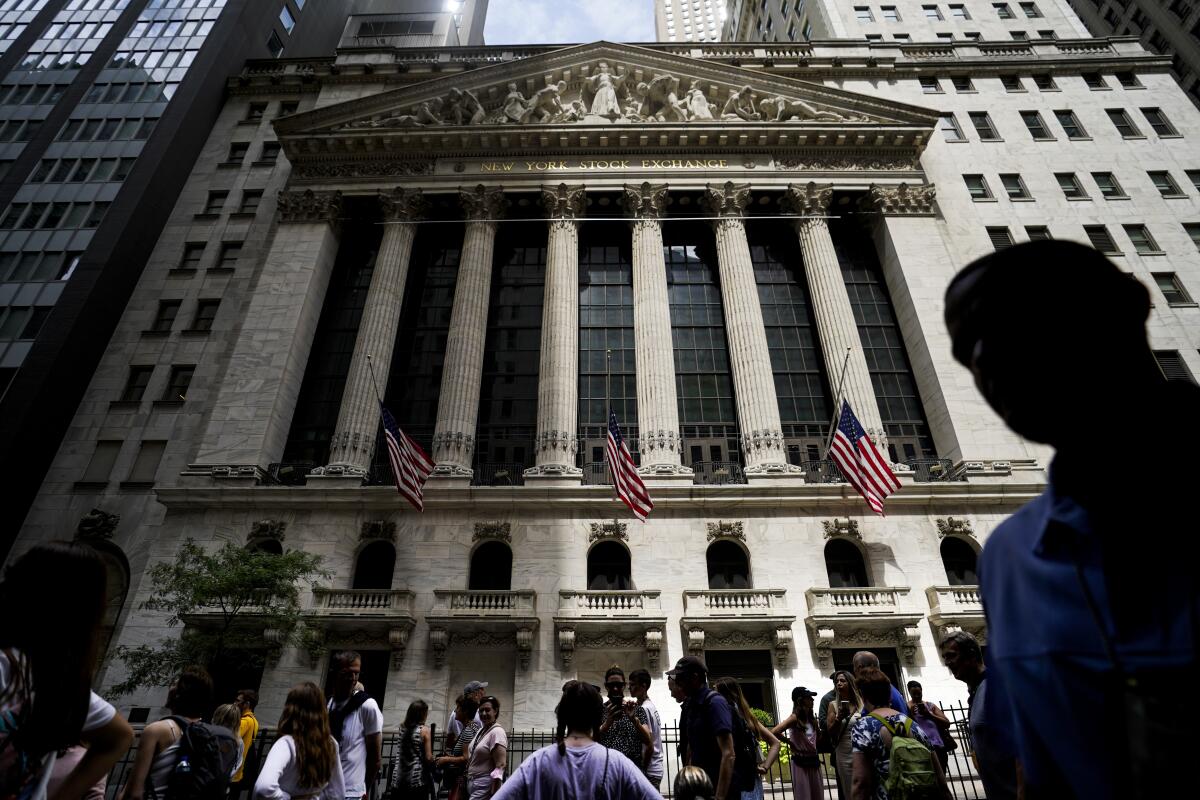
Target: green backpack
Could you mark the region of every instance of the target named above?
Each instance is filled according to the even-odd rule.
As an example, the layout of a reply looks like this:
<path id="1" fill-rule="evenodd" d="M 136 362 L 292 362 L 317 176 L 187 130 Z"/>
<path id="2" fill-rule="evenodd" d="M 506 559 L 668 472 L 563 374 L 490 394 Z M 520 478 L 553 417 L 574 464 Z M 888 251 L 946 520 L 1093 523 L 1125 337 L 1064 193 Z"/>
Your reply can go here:
<path id="1" fill-rule="evenodd" d="M 890 768 L 885 787 L 890 800 L 914 800 L 938 797 L 938 784 L 933 768 L 931 751 L 912 736 L 913 720 L 903 716 L 902 735 L 897 735 L 897 729 L 881 716 L 871 713 L 892 735 L 890 750 Z"/>

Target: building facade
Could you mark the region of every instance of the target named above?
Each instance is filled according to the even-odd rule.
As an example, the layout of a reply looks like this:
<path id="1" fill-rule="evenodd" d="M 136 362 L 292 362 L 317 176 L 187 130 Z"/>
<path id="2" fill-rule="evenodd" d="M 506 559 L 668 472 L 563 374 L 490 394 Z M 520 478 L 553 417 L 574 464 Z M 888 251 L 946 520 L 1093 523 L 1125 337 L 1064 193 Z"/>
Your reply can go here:
<path id="1" fill-rule="evenodd" d="M 655 0 L 655 40 L 663 42 L 690 41 L 702 42 L 720 40 L 726 18 L 727 6 L 725 0 Z"/>
<path id="2" fill-rule="evenodd" d="M 150 566 L 173 558 L 184 539 L 321 553 L 334 578 L 303 597 L 309 619 L 323 633 L 310 647 L 272 650 L 265 630 L 260 719 L 273 720 L 291 683 L 325 675 L 330 651 L 354 646 L 391 725 L 416 696 L 442 714 L 467 679 L 489 680 L 511 726 L 547 728 L 563 680 L 598 679 L 613 661 L 658 675 L 685 652 L 703 654 L 713 672 L 738 676 L 756 706 L 785 713 L 793 685 L 819 686 L 860 647 L 875 650 L 895 679 L 919 678 L 935 701 L 965 696 L 940 663 L 935 642 L 954 627 L 986 635 L 975 583 L 975 555 L 996 523 L 1042 491 L 1050 453 L 1007 432 L 952 357 L 941 317 L 943 289 L 962 264 L 997 247 L 1046 236 L 1090 241 L 1154 289 L 1149 335 L 1166 372 L 1183 380 L 1200 373 L 1200 159 L 1200 116 L 1169 74 L 1169 62 L 1128 38 L 1068 38 L 989 42 L 828 41 L 823 43 L 391 49 L 343 44 L 335 58 L 252 62 L 229 85 L 229 96 L 106 351 L 16 546 L 79 533 L 113 561 L 113 643 L 138 645 L 181 633 L 144 608 Z M 839 395 L 886 448 L 904 485 L 877 518 L 821 455 Z M 379 441 L 375 384 L 400 424 L 438 463 L 418 514 L 391 487 Z M 601 461 L 607 405 L 617 412 L 656 504 L 644 525 L 616 501 Z M 281 150 L 272 168 L 226 163 L 232 146 Z M 155 714 L 166 692 L 149 686 L 122 702 Z M 651 693 L 668 718 L 675 708 L 658 680 Z M 122 665 L 110 657 L 98 680 L 117 683 Z M 183 321 L 156 329 L 170 303 Z"/>

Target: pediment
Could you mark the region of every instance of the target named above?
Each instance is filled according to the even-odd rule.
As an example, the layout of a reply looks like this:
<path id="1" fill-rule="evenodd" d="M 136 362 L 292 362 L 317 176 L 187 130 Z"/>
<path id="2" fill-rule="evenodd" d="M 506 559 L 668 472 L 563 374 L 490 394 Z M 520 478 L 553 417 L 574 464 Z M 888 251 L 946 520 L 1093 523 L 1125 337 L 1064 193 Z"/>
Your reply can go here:
<path id="1" fill-rule="evenodd" d="M 641 47 L 602 41 L 563 49 L 430 80 L 289 117 L 275 124 L 281 139 L 397 134 L 472 133 L 580 128 L 615 129 L 676 127 L 748 130 L 785 127 L 795 130 L 807 128 L 858 132 L 889 128 L 929 130 L 936 122 L 936 112 L 890 100 Z"/>

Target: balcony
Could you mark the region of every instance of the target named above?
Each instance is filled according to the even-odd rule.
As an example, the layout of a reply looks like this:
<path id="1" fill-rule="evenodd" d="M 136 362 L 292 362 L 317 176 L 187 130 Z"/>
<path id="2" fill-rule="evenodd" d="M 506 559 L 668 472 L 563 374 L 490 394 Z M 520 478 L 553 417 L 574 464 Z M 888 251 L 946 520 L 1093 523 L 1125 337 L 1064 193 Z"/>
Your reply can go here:
<path id="1" fill-rule="evenodd" d="M 375 620 L 383 620 L 413 617 L 413 592 L 405 590 L 330 589 L 314 587 L 309 613 L 316 618 L 324 620 L 352 620 L 356 622 Z"/>
<path id="2" fill-rule="evenodd" d="M 529 468 L 533 464 L 519 463 L 498 463 L 476 462 L 473 466 L 474 473 L 472 477 L 471 486 L 516 486 L 523 485 L 523 477 L 525 469 Z"/>
<path id="3" fill-rule="evenodd" d="M 535 635 L 539 622 L 536 612 L 536 592 L 532 590 L 453 590 L 439 589 L 434 591 L 435 599 L 433 608 L 426 616 L 430 639 L 430 646 L 436 663 L 440 668 L 444 663 L 447 650 L 452 646 L 483 646 L 494 647 L 509 644 L 515 648 L 524 669 L 529 667 Z"/>
<path id="4" fill-rule="evenodd" d="M 739 647 L 759 646 L 774 650 L 779 667 L 786 666 L 792 640 L 792 626 L 796 619 L 787 606 L 785 589 L 767 589 L 763 590 L 685 590 L 684 595 L 684 615 L 680 623 L 688 650 L 695 655 L 701 655 L 706 647 L 730 645 Z"/>
<path id="5" fill-rule="evenodd" d="M 916 483 L 942 482 L 956 480 L 965 480 L 964 476 L 952 476 L 953 461 L 946 459 L 911 459 L 900 464 L 908 470 L 897 470 L 898 476 L 908 476 Z M 805 477 L 805 482 L 811 484 L 843 484 L 847 482 L 834 460 L 802 461 L 799 466 Z"/>
<path id="6" fill-rule="evenodd" d="M 611 474 L 606 461 L 600 462 L 588 462 L 583 465 L 583 485 L 612 485 L 612 479 Z"/>
<path id="7" fill-rule="evenodd" d="M 581 619 L 616 620 L 628 618 L 637 619 L 649 614 L 661 614 L 661 593 L 657 590 L 613 590 L 609 591 L 587 590 L 564 590 L 559 593 L 558 616 Z"/>
<path id="8" fill-rule="evenodd" d="M 657 670 L 666 621 L 661 604 L 661 593 L 657 590 L 561 590 L 559 594 L 558 610 L 554 618 L 558 647 L 564 668 L 570 669 L 576 647 L 597 647 L 611 649 L 645 649 L 651 670 Z"/>
<path id="9" fill-rule="evenodd" d="M 832 650 L 840 648 L 895 647 L 906 664 L 913 665 L 920 637 L 919 624 L 923 615 L 906 607 L 905 600 L 910 591 L 909 587 L 854 587 L 850 588 L 813 588 L 805 592 L 809 611 L 806 623 L 813 635 L 815 650 L 820 668 L 824 670 L 832 666 Z"/>
<path id="10" fill-rule="evenodd" d="M 532 590 L 435 590 L 435 604 L 429 616 L 452 619 L 510 619 L 516 617 L 533 617 L 536 613 L 536 593 Z"/>
<path id="11" fill-rule="evenodd" d="M 747 483 L 742 467 L 738 462 L 722 461 L 703 461 L 690 464 L 693 471 L 693 484 L 698 485 L 735 485 Z"/>
<path id="12" fill-rule="evenodd" d="M 975 635 L 982 643 L 986 642 L 986 625 L 978 585 L 959 585 L 957 586 L 935 586 L 925 589 L 930 608 L 929 618 L 939 637 L 956 630 L 964 630 Z"/>

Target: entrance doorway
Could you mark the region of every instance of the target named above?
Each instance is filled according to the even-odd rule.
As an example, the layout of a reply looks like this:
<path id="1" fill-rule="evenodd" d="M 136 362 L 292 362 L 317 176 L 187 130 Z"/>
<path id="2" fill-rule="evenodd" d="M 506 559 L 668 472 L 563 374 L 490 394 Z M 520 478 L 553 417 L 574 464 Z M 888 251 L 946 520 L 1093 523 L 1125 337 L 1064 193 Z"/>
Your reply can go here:
<path id="1" fill-rule="evenodd" d="M 774 673 L 770 650 L 712 650 L 704 652 L 704 660 L 707 667 L 710 682 L 723 677 L 731 677 L 737 680 L 750 707 L 765 710 L 775 722 L 779 722 L 775 700 Z"/>

